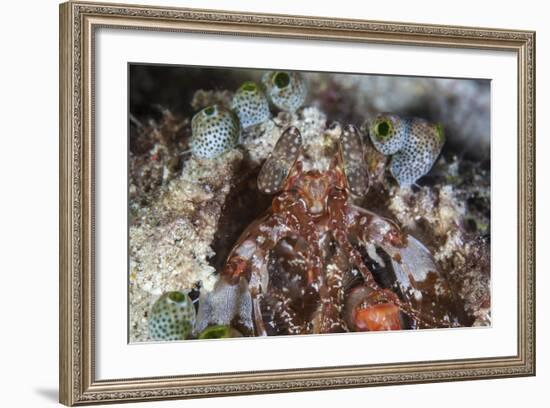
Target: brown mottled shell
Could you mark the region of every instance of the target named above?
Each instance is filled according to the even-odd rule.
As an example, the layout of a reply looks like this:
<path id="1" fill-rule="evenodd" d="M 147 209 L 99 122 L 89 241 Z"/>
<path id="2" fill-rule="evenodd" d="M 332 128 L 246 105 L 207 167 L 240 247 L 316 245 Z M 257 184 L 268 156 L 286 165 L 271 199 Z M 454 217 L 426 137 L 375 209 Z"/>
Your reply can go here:
<path id="1" fill-rule="evenodd" d="M 263 165 L 257 180 L 259 191 L 270 194 L 279 191 L 290 172 L 294 163 L 299 156 L 302 143 L 301 135 L 298 129 L 292 126 L 286 129 L 281 136 L 275 146 L 272 152 Z"/>
<path id="2" fill-rule="evenodd" d="M 351 125 L 346 125 L 341 135 L 340 142 L 344 170 L 350 191 L 357 196 L 364 196 L 368 189 L 368 173 L 367 164 L 364 158 L 364 149 L 361 134 L 355 126 Z"/>

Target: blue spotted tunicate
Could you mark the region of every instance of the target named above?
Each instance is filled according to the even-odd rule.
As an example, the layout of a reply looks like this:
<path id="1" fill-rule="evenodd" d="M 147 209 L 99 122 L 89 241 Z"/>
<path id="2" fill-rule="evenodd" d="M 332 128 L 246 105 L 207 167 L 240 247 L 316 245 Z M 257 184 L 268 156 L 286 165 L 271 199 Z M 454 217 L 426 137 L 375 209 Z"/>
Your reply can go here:
<path id="1" fill-rule="evenodd" d="M 270 115 L 269 104 L 265 95 L 261 89 L 253 82 L 247 80 L 236 92 L 231 103 L 231 107 L 238 117 L 243 128 L 247 128 L 254 125 L 261 123 L 269 119 Z"/>
<path id="2" fill-rule="evenodd" d="M 429 122 L 420 118 L 402 118 L 397 115 L 389 114 L 380 114 L 368 125 L 369 135 L 374 147 L 381 153 L 387 155 L 393 155 L 390 167 L 390 171 L 401 187 L 409 186 L 428 173 L 432 167 L 440 153 L 445 141 L 444 131 L 442 125 Z"/>
<path id="3" fill-rule="evenodd" d="M 399 116 L 392 114 L 379 114 L 369 125 L 368 127 L 370 138 L 375 148 L 381 153 L 385 155 L 390 155 L 394 154 L 402 148 L 406 139 L 407 129 L 406 122 L 402 120 Z"/>
<path id="4" fill-rule="evenodd" d="M 283 111 L 294 112 L 304 104 L 307 94 L 307 85 L 305 79 L 301 73 L 297 72 L 275 71 L 265 72 L 262 78 L 262 83 L 266 91 L 267 97 L 274 106 Z"/>
<path id="5" fill-rule="evenodd" d="M 150 336 L 153 340 L 162 341 L 184 340 L 190 335 L 195 324 L 196 313 L 193 303 L 187 294 L 177 291 L 171 291 L 163 294 L 154 304 L 150 312 L 148 323 Z"/>
<path id="6" fill-rule="evenodd" d="M 242 337 L 242 334 L 238 331 L 230 326 L 222 325 L 215 325 L 213 326 L 209 326 L 198 335 L 198 339 L 218 339 L 236 337 Z"/>
<path id="7" fill-rule="evenodd" d="M 240 125 L 239 120 L 235 113 L 228 109 L 220 105 L 213 105 L 205 108 L 195 114 L 192 120 L 192 136 L 190 144 L 192 154 L 199 158 L 206 159 L 211 159 L 216 157 L 233 148 L 238 144 L 240 136 Z"/>

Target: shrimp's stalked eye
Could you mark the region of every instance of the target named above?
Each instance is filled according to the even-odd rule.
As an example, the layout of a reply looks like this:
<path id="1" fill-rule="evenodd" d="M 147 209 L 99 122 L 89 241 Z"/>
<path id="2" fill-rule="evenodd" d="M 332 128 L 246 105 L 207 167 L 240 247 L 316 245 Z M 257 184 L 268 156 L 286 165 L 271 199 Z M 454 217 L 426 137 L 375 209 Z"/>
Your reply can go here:
<path id="1" fill-rule="evenodd" d="M 256 125 L 265 121 L 270 117 L 269 103 L 263 91 L 253 82 L 247 80 L 236 92 L 231 103 L 231 107 L 238 117 L 243 128 L 247 128 L 251 126 Z"/>
<path id="2" fill-rule="evenodd" d="M 390 114 L 380 114 L 367 126 L 370 138 L 375 148 L 383 154 L 388 155 L 396 153 L 403 145 L 406 135 L 406 123 L 401 118 L 396 115 Z"/>
<path id="3" fill-rule="evenodd" d="M 195 324 L 196 314 L 192 301 L 187 294 L 177 291 L 164 293 L 153 305 L 149 317 L 149 329 L 150 335 L 153 340 L 167 341 L 174 340 L 183 340 L 187 338 L 193 330 Z"/>
<path id="4" fill-rule="evenodd" d="M 344 127 L 340 140 L 340 144 L 345 175 L 351 192 L 355 195 L 360 196 L 364 196 L 368 189 L 368 174 L 367 163 L 364 157 L 364 151 L 362 139 L 362 135 L 356 127 L 352 125 L 348 125 Z"/>
<path id="5" fill-rule="evenodd" d="M 192 154 L 201 159 L 212 159 L 233 148 L 237 145 L 240 135 L 240 125 L 238 117 L 230 110 L 219 105 L 213 105 L 205 108 L 193 116 L 192 121 L 192 137 L 190 142 L 190 146 Z"/>
<path id="6" fill-rule="evenodd" d="M 277 108 L 283 111 L 294 112 L 304 104 L 307 94 L 307 85 L 305 79 L 302 74 L 298 72 L 273 71 L 264 73 L 262 79 L 262 83 L 266 91 L 266 95 L 271 103 Z"/>
<path id="7" fill-rule="evenodd" d="M 302 142 L 302 138 L 299 130 L 295 127 L 291 126 L 284 131 L 277 142 L 272 152 L 263 165 L 257 178 L 258 187 L 260 191 L 270 194 L 279 191 L 282 186 L 300 153 Z"/>

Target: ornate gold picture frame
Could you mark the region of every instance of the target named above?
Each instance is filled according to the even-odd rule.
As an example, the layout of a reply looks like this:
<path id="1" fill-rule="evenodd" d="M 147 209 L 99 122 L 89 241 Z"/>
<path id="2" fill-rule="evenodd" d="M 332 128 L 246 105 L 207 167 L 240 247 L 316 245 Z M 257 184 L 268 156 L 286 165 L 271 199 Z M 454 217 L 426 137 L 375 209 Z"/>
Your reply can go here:
<path id="1" fill-rule="evenodd" d="M 68 2 L 60 5 L 60 401 L 65 405 L 153 400 L 355 387 L 523 376 L 535 375 L 535 32 L 527 31 L 414 24 L 244 13 L 235 12 L 76 2 Z M 512 52 L 517 58 L 517 209 L 517 352 L 511 355 L 446 360 L 342 366 L 169 376 L 152 376 L 129 378 L 98 379 L 96 373 L 96 337 L 95 200 L 96 186 L 95 113 L 95 35 L 99 28 L 159 32 L 193 33 L 280 39 L 320 40 L 341 43 L 363 43 L 404 46 L 420 46 Z"/>

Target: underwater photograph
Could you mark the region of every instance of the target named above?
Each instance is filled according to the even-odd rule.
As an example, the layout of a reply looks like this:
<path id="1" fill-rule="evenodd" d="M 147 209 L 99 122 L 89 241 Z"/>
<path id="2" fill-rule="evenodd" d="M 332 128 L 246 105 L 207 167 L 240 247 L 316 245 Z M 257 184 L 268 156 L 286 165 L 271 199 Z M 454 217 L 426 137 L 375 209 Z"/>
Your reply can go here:
<path id="1" fill-rule="evenodd" d="M 130 343 L 399 330 L 446 329 L 491 326 L 491 80 L 293 71 L 206 67 L 131 63 L 128 67 L 128 339 Z"/>

